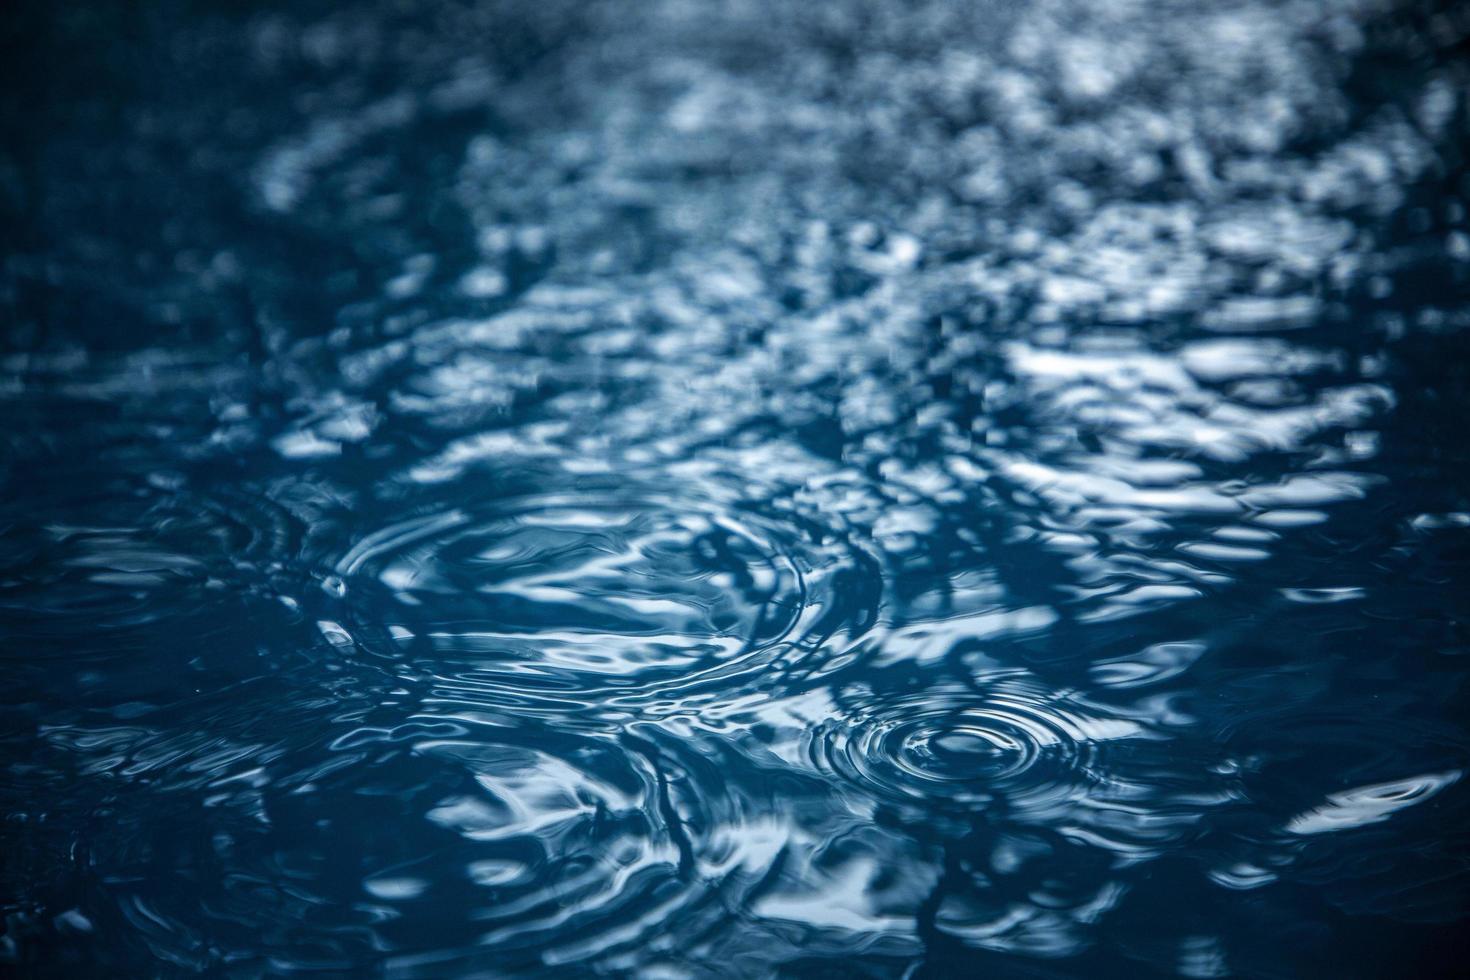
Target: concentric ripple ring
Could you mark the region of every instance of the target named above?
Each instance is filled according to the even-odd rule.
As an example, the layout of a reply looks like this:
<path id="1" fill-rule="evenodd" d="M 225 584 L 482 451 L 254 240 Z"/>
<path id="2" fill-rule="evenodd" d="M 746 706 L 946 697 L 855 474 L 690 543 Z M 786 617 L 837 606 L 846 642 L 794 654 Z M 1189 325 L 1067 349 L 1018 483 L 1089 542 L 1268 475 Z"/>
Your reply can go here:
<path id="1" fill-rule="evenodd" d="M 460 508 L 432 511 L 367 535 L 335 565 L 347 607 L 344 617 L 353 638 L 378 655 L 409 660 L 434 674 L 437 683 L 477 701 L 503 696 L 553 699 L 670 697 L 715 680 L 727 696 L 736 680 L 761 665 L 794 666 L 841 628 L 856 605 L 852 589 L 836 596 L 833 577 L 854 581 L 851 554 L 833 543 L 819 544 L 770 518 L 753 513 L 644 495 L 593 500 L 547 495 L 504 502 L 482 512 Z"/>

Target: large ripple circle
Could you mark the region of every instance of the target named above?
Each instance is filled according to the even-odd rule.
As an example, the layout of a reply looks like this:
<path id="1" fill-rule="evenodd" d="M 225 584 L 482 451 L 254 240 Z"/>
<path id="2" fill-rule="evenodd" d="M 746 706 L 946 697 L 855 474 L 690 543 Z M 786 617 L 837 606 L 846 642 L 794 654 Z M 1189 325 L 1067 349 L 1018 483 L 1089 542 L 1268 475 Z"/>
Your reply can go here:
<path id="1" fill-rule="evenodd" d="M 728 694 L 750 679 L 768 685 L 836 634 L 853 635 L 870 619 L 881 586 L 877 576 L 858 567 L 850 550 L 774 519 L 728 507 L 649 496 L 603 498 L 549 495 L 501 502 L 483 509 L 450 508 L 407 519 L 365 537 L 337 564 L 353 638 L 379 653 L 408 660 L 433 675 L 440 689 L 470 701 L 504 703 L 519 698 L 546 704 L 616 705 L 659 698 L 672 700 L 702 689 Z"/>
<path id="2" fill-rule="evenodd" d="M 620 955 L 674 955 L 729 923 L 729 913 L 766 875 L 784 846 L 784 831 L 747 802 L 751 793 L 713 759 L 651 726 L 597 739 L 544 728 L 459 724 L 427 716 L 410 719 L 395 730 L 359 729 L 336 740 L 328 757 L 304 748 L 273 753 L 272 760 L 236 779 L 221 780 L 219 773 L 193 772 L 194 782 L 144 796 L 150 810 L 182 820 L 198 798 L 184 790 L 213 786 L 211 834 L 170 836 L 136 809 L 89 844 L 89 854 L 118 875 L 111 892 L 157 956 L 198 973 L 251 962 L 267 939 L 275 972 L 323 967 L 356 972 L 385 956 L 424 967 L 427 975 L 582 975 Z M 156 864 L 160 852 L 218 882 L 202 904 L 180 889 L 159 889 Z M 217 742 L 203 758 L 219 758 Z"/>

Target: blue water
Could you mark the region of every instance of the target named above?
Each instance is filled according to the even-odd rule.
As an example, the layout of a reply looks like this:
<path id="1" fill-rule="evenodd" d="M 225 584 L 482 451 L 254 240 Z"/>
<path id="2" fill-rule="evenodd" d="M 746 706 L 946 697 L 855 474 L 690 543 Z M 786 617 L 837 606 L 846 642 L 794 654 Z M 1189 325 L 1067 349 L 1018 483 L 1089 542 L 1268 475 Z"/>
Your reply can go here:
<path id="1" fill-rule="evenodd" d="M 1468 9 L 1359 0 L 989 0 L 263 3 L 161 1 L 145 5 L 15 3 L 5 19 L 0 109 L 0 973 L 41 977 L 1412 977 L 1465 975 L 1470 909 L 1470 182 Z"/>

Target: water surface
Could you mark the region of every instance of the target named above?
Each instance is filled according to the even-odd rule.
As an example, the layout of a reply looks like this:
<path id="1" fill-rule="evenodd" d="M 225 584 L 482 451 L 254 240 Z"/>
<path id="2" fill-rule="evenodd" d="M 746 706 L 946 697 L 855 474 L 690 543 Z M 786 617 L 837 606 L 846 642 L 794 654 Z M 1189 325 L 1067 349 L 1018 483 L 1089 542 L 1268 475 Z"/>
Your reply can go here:
<path id="1" fill-rule="evenodd" d="M 782 2 L 229 4 L 172 0 L 145 7 L 22 4 L 7 26 L 0 162 L 0 657 L 4 661 L 0 960 L 28 976 L 1257 977 L 1459 975 L 1466 952 L 1470 613 L 1470 243 L 1465 9 L 1379 2 Z"/>

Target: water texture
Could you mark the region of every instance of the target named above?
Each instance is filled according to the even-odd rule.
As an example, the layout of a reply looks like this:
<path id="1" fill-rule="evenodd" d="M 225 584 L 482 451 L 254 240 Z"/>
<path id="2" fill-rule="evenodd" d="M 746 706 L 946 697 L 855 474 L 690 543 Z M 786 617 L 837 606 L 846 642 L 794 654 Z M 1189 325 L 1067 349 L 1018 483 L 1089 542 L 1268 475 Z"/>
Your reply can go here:
<path id="1" fill-rule="evenodd" d="M 0 705 L 0 969 L 21 976 L 1254 977 L 1463 976 L 1470 916 L 1470 220 L 1470 9 L 1373 1 L 914 0 L 234 4 L 163 0 L 145 5 L 19 3 L 6 18 L 0 104 Z"/>

